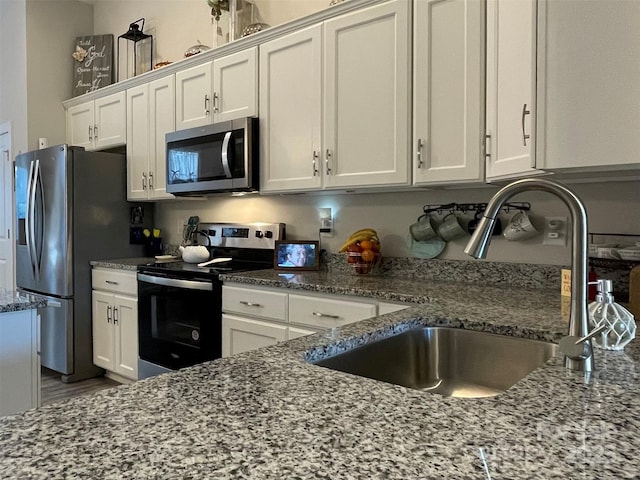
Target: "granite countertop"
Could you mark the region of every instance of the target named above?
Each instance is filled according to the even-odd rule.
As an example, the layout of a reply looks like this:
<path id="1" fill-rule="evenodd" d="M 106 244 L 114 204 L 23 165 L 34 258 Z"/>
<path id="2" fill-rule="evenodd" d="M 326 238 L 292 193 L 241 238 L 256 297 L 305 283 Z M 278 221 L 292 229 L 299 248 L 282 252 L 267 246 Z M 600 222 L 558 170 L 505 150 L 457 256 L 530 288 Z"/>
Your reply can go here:
<path id="1" fill-rule="evenodd" d="M 419 325 L 446 325 L 537 338 L 561 338 L 567 327 L 561 317 L 558 292 L 421 281 L 392 281 L 371 277 L 351 279 L 343 288 L 389 300 L 416 298 L 419 302 L 408 309 L 253 351 L 203 364 L 0 419 L 0 470 L 2 478 L 73 478 L 138 479 L 227 478 L 276 479 L 289 478 L 402 479 L 435 478 L 486 478 L 480 448 L 492 478 L 634 478 L 640 470 L 640 435 L 640 347 L 633 341 L 624 352 L 595 351 L 598 371 L 589 376 L 564 369 L 561 357 L 555 357 L 504 393 L 492 398 L 472 399 L 444 397 L 321 368 L 305 361 L 360 343 Z M 329 292 L 338 287 L 320 272 L 314 277 L 284 279 L 289 288 Z M 242 274 L 247 283 L 283 281 L 264 272 Z M 241 281 L 239 275 L 226 275 L 225 280 Z M 389 291 L 367 290 L 384 284 Z"/>
<path id="2" fill-rule="evenodd" d="M 40 296 L 19 291 L 9 290 L 0 288 L 0 313 L 13 312 L 23 310 L 28 310 L 32 309 L 43 308 L 47 306 L 47 300 Z"/>
<path id="3" fill-rule="evenodd" d="M 116 269 L 133 271 L 137 271 L 138 267 L 144 265 L 152 264 L 156 262 L 155 258 L 149 257 L 139 257 L 135 258 L 116 259 L 98 260 L 94 260 L 89 262 L 91 266 L 98 267 Z"/>

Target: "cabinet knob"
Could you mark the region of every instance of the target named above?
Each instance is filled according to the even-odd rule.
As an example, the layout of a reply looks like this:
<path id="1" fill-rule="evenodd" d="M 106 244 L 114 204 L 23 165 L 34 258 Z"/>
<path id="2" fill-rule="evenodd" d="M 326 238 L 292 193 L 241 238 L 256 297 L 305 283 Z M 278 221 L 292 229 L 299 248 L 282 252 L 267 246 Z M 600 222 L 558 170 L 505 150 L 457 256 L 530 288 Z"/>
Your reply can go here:
<path id="1" fill-rule="evenodd" d="M 422 156 L 422 151 L 423 143 L 422 139 L 418 139 L 417 144 L 417 152 L 418 168 L 422 168 L 423 163 Z"/>

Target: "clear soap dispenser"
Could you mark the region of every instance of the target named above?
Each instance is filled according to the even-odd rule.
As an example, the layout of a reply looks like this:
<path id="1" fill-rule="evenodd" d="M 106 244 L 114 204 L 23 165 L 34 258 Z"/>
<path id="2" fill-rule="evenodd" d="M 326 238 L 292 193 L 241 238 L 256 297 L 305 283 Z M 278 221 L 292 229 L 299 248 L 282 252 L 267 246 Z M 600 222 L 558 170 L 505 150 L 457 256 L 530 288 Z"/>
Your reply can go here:
<path id="1" fill-rule="evenodd" d="M 622 350 L 629 342 L 635 338 L 636 326 L 633 315 L 626 309 L 615 302 L 612 293 L 612 280 L 600 279 L 596 282 L 597 288 L 596 300 L 588 305 L 590 331 L 604 324 L 608 326 L 603 332 L 593 337 L 592 341 L 595 346 L 609 350 Z"/>

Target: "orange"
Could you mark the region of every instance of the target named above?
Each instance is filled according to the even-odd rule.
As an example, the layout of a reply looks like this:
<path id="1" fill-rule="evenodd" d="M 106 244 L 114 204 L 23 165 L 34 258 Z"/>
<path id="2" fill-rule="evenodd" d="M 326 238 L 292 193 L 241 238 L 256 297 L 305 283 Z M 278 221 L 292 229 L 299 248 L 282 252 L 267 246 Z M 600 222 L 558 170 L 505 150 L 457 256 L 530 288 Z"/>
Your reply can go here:
<path id="1" fill-rule="evenodd" d="M 366 249 L 361 252 L 361 254 L 362 260 L 366 262 L 373 262 L 375 258 L 375 252 L 370 249 Z"/>
<path id="2" fill-rule="evenodd" d="M 364 240 L 360 241 L 360 247 L 364 250 L 371 250 L 373 245 L 373 242 L 369 240 Z"/>

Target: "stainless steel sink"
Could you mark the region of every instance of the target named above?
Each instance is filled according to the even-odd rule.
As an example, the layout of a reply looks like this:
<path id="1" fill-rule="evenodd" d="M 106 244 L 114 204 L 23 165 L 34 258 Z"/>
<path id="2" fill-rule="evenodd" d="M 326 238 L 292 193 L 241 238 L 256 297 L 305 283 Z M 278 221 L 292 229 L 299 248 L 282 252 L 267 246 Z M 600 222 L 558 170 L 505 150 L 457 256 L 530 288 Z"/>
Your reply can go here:
<path id="1" fill-rule="evenodd" d="M 408 331 L 316 362 L 320 366 L 411 388 L 437 393 L 448 396 L 474 398 L 495 396 L 505 391 L 553 356 L 557 350 L 557 345 L 545 342 L 448 327 L 426 327 Z"/>

